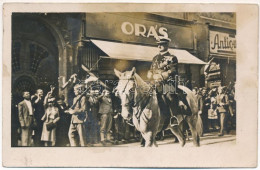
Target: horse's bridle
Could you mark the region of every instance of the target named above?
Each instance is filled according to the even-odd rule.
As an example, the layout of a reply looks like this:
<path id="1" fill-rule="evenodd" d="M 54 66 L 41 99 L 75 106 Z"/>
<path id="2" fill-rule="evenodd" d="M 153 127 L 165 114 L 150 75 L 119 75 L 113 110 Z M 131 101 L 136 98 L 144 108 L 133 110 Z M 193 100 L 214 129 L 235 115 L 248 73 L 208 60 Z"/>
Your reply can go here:
<path id="1" fill-rule="evenodd" d="M 129 105 L 133 107 L 134 107 L 146 97 L 148 96 L 144 96 L 137 101 L 131 101 L 131 98 L 130 100 L 129 95 L 126 95 L 127 98 L 129 102 L 125 104 L 126 107 L 130 106 Z M 124 93 L 127 86 L 130 81 L 130 80 L 129 78 L 122 92 Z M 137 86 L 134 80 L 134 85 L 135 89 Z M 148 95 L 149 93 L 152 88 L 152 86 L 147 93 Z"/>
<path id="2" fill-rule="evenodd" d="M 149 102 L 150 101 L 150 90 L 153 89 L 152 86 L 151 86 L 147 93 L 149 96 L 145 95 L 141 97 L 138 101 L 135 101 L 135 98 L 131 99 L 128 94 L 126 94 L 127 100 L 128 98 L 128 103 L 124 104 L 125 107 L 128 107 L 129 112 L 132 112 L 133 107 L 135 107 L 141 102 L 145 100 L 146 100 L 148 101 L 144 102 L 144 107 L 139 107 L 137 108 L 137 112 L 133 115 L 135 116 L 137 120 L 139 120 L 142 112 L 143 110 Z M 128 79 L 128 80 L 122 92 L 124 93 L 128 84 L 129 83 L 131 79 Z M 132 123 L 128 120 L 125 122 L 132 126 L 134 126 L 133 123 Z M 134 80 L 134 88 L 138 87 L 137 86 L 136 82 Z M 148 118 L 145 119 L 148 120 Z M 146 117 L 145 114 L 144 116 Z M 135 88 L 134 90 L 136 90 Z M 131 91 L 130 93 L 132 93 Z M 133 95 L 135 95 L 134 93 Z"/>
<path id="3" fill-rule="evenodd" d="M 135 102 L 134 101 L 130 101 L 132 100 L 128 97 L 130 96 L 126 94 L 126 96 L 129 102 L 124 105 L 126 106 L 130 106 L 128 105 L 133 106 L 134 106 Z M 130 81 L 130 80 L 129 78 L 124 88 L 123 89 L 122 93 L 124 93 L 127 86 Z M 134 87 L 136 87 L 136 85 L 134 82 Z M 130 93 L 131 93 L 131 92 L 130 91 Z"/>

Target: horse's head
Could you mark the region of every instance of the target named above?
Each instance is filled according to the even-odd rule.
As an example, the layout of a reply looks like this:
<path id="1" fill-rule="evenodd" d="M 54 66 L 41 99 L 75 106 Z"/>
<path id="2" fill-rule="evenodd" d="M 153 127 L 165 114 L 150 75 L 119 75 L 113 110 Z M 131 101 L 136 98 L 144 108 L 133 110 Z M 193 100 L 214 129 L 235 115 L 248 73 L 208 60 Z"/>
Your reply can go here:
<path id="1" fill-rule="evenodd" d="M 119 79 L 118 85 L 116 88 L 116 90 L 121 100 L 122 108 L 122 112 L 121 114 L 124 119 L 129 120 L 132 118 L 133 112 L 132 107 L 134 103 L 134 99 L 135 85 L 134 76 L 136 71 L 134 67 L 131 71 L 121 72 L 115 69 L 114 70 L 115 74 Z"/>

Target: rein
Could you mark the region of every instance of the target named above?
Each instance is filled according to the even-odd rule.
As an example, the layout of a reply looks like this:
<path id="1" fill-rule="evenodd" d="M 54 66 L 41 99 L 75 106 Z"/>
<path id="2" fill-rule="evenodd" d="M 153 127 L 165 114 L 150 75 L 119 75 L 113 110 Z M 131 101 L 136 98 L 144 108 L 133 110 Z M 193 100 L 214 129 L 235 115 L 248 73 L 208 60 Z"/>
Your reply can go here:
<path id="1" fill-rule="evenodd" d="M 138 101 L 131 101 L 129 97 L 129 95 L 127 95 L 127 99 L 130 101 L 124 105 L 127 106 L 131 105 L 132 107 L 136 107 L 138 103 L 145 99 L 146 98 L 149 94 L 152 88 L 151 86 L 148 91 L 149 92 L 146 92 L 148 95 L 145 95 L 141 97 Z M 125 86 L 123 92 L 125 92 L 126 87 L 130 80 L 129 79 Z M 136 83 L 135 82 L 135 87 L 137 87 Z"/>
<path id="2" fill-rule="evenodd" d="M 151 90 L 153 89 L 151 85 L 148 91 L 147 91 L 145 95 L 143 95 L 140 99 L 139 98 L 136 102 L 134 97 L 134 101 L 130 100 L 130 99 L 128 95 L 126 97 L 128 98 L 129 102 L 125 104 L 125 106 L 129 106 L 129 104 L 132 108 L 135 107 L 141 102 L 145 100 L 146 100 L 146 101 L 143 106 L 139 108 L 135 114 L 134 114 L 137 119 L 137 120 L 141 120 L 140 119 L 141 114 L 145 108 L 148 104 L 150 100 L 151 96 L 150 95 Z M 129 79 L 123 91 L 124 92 L 129 81 L 130 81 Z M 136 79 L 135 82 L 135 87 L 138 87 L 136 83 Z M 148 118 L 145 117 L 146 121 L 148 121 Z"/>

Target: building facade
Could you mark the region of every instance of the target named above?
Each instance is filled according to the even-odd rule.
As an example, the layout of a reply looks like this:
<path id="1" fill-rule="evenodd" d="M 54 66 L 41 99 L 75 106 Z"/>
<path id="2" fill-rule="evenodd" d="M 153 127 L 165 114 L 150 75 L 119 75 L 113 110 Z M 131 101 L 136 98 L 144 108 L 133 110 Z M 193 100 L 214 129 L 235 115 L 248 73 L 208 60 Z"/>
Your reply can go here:
<path id="1" fill-rule="evenodd" d="M 28 88 L 33 94 L 37 88 L 42 88 L 45 92 L 48 91 L 50 84 L 54 84 L 60 87 L 73 73 L 77 73 L 82 79 L 86 74 L 81 68 L 81 64 L 87 66 L 91 71 L 99 76 L 101 80 L 111 80 L 115 79 L 113 69 L 115 68 L 121 71 L 128 70 L 135 66 L 142 78 L 146 79 L 146 73 L 150 67 L 152 58 L 158 53 L 155 42 L 158 36 L 166 36 L 173 40 L 170 43 L 170 51 L 178 57 L 179 61 L 179 72 L 182 83 L 189 81 L 192 87 L 227 85 L 236 78 L 236 22 L 234 13 L 72 13 L 17 13 L 12 16 L 12 91 L 13 99 L 19 101 L 21 98 L 21 92 Z M 56 91 L 67 96 L 67 90 L 60 90 Z M 211 61 L 208 66 L 202 61 L 207 62 Z"/>
<path id="2" fill-rule="evenodd" d="M 180 77 L 183 82 L 190 80 L 192 87 L 226 85 L 230 82 L 235 81 L 236 75 L 236 22 L 234 13 L 87 13 L 59 14 L 55 13 L 35 14 L 19 14 L 13 14 L 12 23 L 12 83 L 13 95 L 17 98 L 20 92 L 29 87 L 32 93 L 38 88 L 42 88 L 47 90 L 50 84 L 60 85 L 69 78 L 70 74 L 77 73 L 83 78 L 85 75 L 81 68 L 81 64 L 83 64 L 100 77 L 101 80 L 110 79 L 115 79 L 113 70 L 114 68 L 123 71 L 136 67 L 139 74 L 145 79 L 147 71 L 150 66 L 152 58 L 156 55 L 156 38 L 159 36 L 166 36 L 173 40 L 170 43 L 171 52 L 176 53 L 180 64 L 179 69 Z M 198 60 L 206 62 L 211 61 L 209 67 Z M 67 95 L 66 90 L 58 92 Z"/>

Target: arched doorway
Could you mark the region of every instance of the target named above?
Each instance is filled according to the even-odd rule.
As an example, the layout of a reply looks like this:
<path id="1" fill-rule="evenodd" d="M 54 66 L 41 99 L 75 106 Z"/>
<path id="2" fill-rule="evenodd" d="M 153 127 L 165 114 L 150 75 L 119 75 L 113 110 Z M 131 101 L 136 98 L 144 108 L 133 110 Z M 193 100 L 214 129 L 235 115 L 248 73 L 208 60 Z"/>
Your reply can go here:
<path id="1" fill-rule="evenodd" d="M 44 23 L 39 20 L 18 15 L 20 16 L 14 16 L 12 21 L 12 94 L 15 96 L 20 96 L 22 91 L 27 90 L 34 94 L 36 89 L 41 88 L 46 92 L 49 88 L 50 84 L 57 84 L 59 72 L 58 62 L 59 64 L 58 55 L 58 46 L 52 32 L 48 29 Z"/>
<path id="2" fill-rule="evenodd" d="M 17 146 L 17 129 L 19 126 L 18 114 L 17 105 L 22 99 L 22 91 L 29 91 L 32 95 L 39 88 L 43 89 L 45 94 L 50 90 L 49 87 L 52 83 L 58 86 L 59 68 L 59 53 L 60 55 L 59 46 L 54 31 L 50 29 L 50 27 L 37 16 L 20 14 L 13 14 L 12 19 L 12 87 L 12 112 L 11 116 L 12 132 L 12 146 Z"/>

